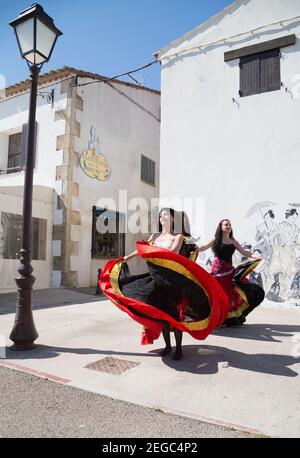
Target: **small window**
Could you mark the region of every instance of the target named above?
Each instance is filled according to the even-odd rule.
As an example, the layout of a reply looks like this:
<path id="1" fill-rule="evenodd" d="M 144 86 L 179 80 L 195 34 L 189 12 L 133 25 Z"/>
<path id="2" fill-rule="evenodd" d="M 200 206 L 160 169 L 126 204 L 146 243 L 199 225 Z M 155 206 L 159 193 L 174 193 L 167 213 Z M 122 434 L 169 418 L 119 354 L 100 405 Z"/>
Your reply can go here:
<path id="1" fill-rule="evenodd" d="M 244 97 L 256 94 L 273 91 L 280 90 L 281 86 L 280 61 L 280 49 L 276 49 L 241 57 L 240 60 L 240 96 Z"/>
<path id="2" fill-rule="evenodd" d="M 22 216 L 20 215 L 13 214 L 2 212 L 1 215 L 1 226 L 0 230 L 1 234 L 0 242 L 1 254 L 4 259 L 19 259 L 19 252 L 22 247 Z M 46 245 L 47 219 L 32 218 L 32 260 L 46 260 Z"/>
<path id="3" fill-rule="evenodd" d="M 125 255 L 125 216 L 117 212 L 111 211 L 103 208 L 93 207 L 92 236 L 92 258 L 117 258 Z"/>
<path id="4" fill-rule="evenodd" d="M 20 133 L 14 134 L 9 136 L 8 157 L 7 169 L 7 173 L 11 173 L 22 170 L 21 169 L 21 158 L 22 136 L 22 132 Z"/>
<path id="5" fill-rule="evenodd" d="M 28 138 L 28 124 L 24 124 L 22 127 L 22 132 L 15 134 L 9 136 L 8 156 L 7 165 L 7 169 L 3 172 L 8 173 L 12 173 L 20 171 L 25 169 L 26 165 L 27 146 Z M 37 121 L 35 124 L 35 140 L 33 154 L 33 167 L 35 167 L 36 146 L 37 132 Z"/>
<path id="6" fill-rule="evenodd" d="M 153 185 L 155 185 L 155 162 L 152 160 L 143 155 L 141 155 L 141 180 Z"/>

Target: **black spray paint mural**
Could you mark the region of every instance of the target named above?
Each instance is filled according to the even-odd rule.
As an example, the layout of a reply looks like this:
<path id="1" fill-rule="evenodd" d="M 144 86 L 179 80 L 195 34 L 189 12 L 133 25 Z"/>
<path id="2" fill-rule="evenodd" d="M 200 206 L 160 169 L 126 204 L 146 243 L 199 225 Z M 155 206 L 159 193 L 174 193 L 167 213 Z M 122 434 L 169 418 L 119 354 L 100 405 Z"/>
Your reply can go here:
<path id="1" fill-rule="evenodd" d="M 260 255 L 263 259 L 255 271 L 250 274 L 250 280 L 260 284 L 264 289 L 266 293 L 266 299 L 277 303 L 284 302 L 293 303 L 300 306 L 300 234 L 299 221 L 300 203 L 289 203 L 284 206 L 278 204 L 274 202 L 267 201 L 257 203 L 250 208 L 246 215 L 246 221 L 253 233 L 252 241 L 241 243 L 244 248 Z M 209 272 L 213 257 L 212 251 L 207 257 L 204 253 L 200 253 L 198 262 Z M 236 250 L 233 260 L 235 266 L 245 260 Z"/>
<path id="2" fill-rule="evenodd" d="M 263 286 L 266 292 L 266 298 L 275 302 L 282 302 L 294 299 L 300 299 L 300 229 L 297 223 L 299 214 L 298 210 L 299 204 L 289 203 L 283 213 L 275 202 L 260 202 L 253 206 L 246 215 L 248 218 L 258 211 L 261 217 L 261 223 L 256 227 L 255 244 L 249 244 L 249 249 L 256 252 L 261 255 L 264 261 L 254 274 L 252 280 L 255 280 Z"/>

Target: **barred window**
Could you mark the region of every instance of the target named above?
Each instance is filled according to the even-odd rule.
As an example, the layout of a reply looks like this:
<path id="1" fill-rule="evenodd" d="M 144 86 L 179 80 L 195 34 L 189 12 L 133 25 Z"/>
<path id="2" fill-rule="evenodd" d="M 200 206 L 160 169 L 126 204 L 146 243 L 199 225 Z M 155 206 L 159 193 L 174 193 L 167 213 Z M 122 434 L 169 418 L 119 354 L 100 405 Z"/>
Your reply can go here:
<path id="1" fill-rule="evenodd" d="M 92 258 L 113 258 L 120 257 L 125 255 L 125 219 L 123 214 L 94 206 L 93 208 L 92 233 L 92 248 L 91 252 Z"/>
<path id="2" fill-rule="evenodd" d="M 141 155 L 141 180 L 153 185 L 155 185 L 155 162 L 152 160 L 143 155 Z"/>
<path id="3" fill-rule="evenodd" d="M 22 216 L 14 214 L 2 212 L 1 215 L 0 242 L 0 253 L 4 259 L 19 259 L 19 252 L 22 247 Z M 47 224 L 47 219 L 32 218 L 32 260 L 46 260 L 46 246 Z"/>

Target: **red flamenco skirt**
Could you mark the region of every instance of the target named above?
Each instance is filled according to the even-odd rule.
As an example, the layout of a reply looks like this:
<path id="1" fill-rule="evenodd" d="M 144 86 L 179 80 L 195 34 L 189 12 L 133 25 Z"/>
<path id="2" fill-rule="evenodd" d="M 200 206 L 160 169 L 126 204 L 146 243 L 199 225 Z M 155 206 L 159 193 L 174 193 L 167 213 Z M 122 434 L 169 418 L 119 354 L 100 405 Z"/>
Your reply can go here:
<path id="1" fill-rule="evenodd" d="M 216 279 L 189 258 L 165 249 L 151 245 L 146 242 L 137 242 L 136 246 L 139 256 L 147 262 L 148 274 L 133 276 L 129 275 L 124 266 L 127 266 L 121 258 L 109 261 L 103 269 L 99 281 L 99 286 L 106 296 L 119 308 L 144 327 L 141 344 L 149 344 L 159 337 L 163 327 L 163 322 L 168 322 L 171 328 L 176 328 L 191 335 L 197 339 L 203 340 L 218 326 L 224 321 L 228 314 L 228 298 Z"/>
<path id="2" fill-rule="evenodd" d="M 211 269 L 211 273 L 216 279 L 228 297 L 229 303 L 229 310 L 226 319 L 244 317 L 263 301 L 264 297 L 264 290 L 257 284 L 249 282 L 247 277 L 251 271 L 255 269 L 260 260 L 247 261 L 236 268 L 231 264 L 216 257 L 215 256 Z"/>

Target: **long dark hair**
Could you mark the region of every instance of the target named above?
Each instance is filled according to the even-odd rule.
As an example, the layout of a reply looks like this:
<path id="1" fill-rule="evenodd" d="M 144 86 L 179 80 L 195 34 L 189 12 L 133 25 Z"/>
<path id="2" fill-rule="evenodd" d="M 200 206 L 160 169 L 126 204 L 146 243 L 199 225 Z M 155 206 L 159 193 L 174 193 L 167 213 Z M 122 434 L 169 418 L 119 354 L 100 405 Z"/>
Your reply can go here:
<path id="1" fill-rule="evenodd" d="M 212 248 L 213 251 L 216 255 L 220 252 L 222 240 L 222 225 L 224 221 L 229 221 L 230 223 L 230 220 L 226 218 L 225 218 L 221 220 L 218 225 L 215 233 L 215 237 L 214 242 Z M 233 231 L 231 230 L 229 237 L 230 239 L 234 240 Z"/>
<path id="2" fill-rule="evenodd" d="M 159 233 L 163 232 L 162 231 L 162 226 L 160 222 L 160 217 L 162 212 L 164 211 L 169 213 L 172 217 L 171 232 L 175 234 L 182 234 L 187 237 L 191 236 L 190 231 L 190 227 L 188 218 L 185 212 L 183 211 L 176 211 L 172 208 L 165 207 L 160 210 L 159 215 Z"/>

